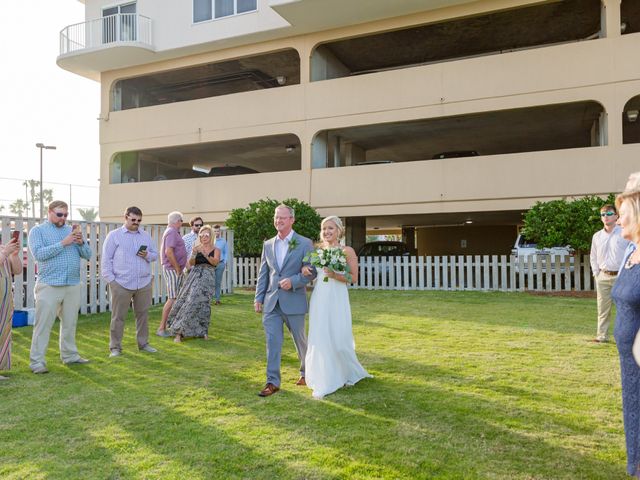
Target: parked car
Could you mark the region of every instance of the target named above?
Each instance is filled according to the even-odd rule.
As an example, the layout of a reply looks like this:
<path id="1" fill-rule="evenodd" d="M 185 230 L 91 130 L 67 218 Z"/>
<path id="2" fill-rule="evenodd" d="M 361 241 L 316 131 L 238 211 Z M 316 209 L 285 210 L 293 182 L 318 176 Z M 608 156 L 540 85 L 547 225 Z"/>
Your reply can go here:
<path id="1" fill-rule="evenodd" d="M 479 156 L 478 152 L 473 150 L 467 151 L 451 151 L 443 152 L 436 154 L 431 158 L 435 159 L 458 158 L 466 157 Z"/>
<path id="2" fill-rule="evenodd" d="M 221 176 L 240 175 L 247 174 L 260 173 L 259 172 L 251 168 L 239 165 L 225 165 L 218 167 L 213 167 L 209 172 L 208 176 Z"/>
<path id="3" fill-rule="evenodd" d="M 570 246 L 561 246 L 546 248 L 538 248 L 537 244 L 528 240 L 519 234 L 511 251 L 511 254 L 516 257 L 516 262 L 521 261 L 518 259 L 523 258 L 524 263 L 528 263 L 530 257 L 532 257 L 532 262 L 536 265 L 538 256 L 546 257 L 555 256 L 556 261 L 564 262 L 566 257 L 570 257 L 571 269 L 572 271 L 574 259 L 573 255 L 574 251 Z M 518 267 L 516 263 L 516 271 L 518 271 Z"/>
<path id="4" fill-rule="evenodd" d="M 383 256 L 387 257 L 396 256 L 406 256 L 411 255 L 411 251 L 405 243 L 397 241 L 377 241 L 366 243 L 357 251 L 358 256 Z"/>

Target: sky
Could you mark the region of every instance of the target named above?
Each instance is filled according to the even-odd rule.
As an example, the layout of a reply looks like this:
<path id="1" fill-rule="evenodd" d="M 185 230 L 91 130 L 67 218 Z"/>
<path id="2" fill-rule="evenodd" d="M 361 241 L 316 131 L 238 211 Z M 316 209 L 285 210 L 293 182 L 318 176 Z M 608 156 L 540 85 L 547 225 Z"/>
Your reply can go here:
<path id="1" fill-rule="evenodd" d="M 59 54 L 59 33 L 65 26 L 84 21 L 84 4 L 76 0 L 22 0 L 15 2 L 2 2 L 2 13 L 0 17 L 0 41 L 3 64 L 0 77 L 0 91 L 4 92 L 0 122 L 0 204 L 5 207 L 1 214 L 9 214 L 9 204 L 19 198 L 25 198 L 25 189 L 22 183 L 25 179 L 40 179 L 39 150 L 34 144 L 56 145 L 57 150 L 43 150 L 43 188 L 54 188 L 54 198 L 69 201 L 70 183 L 72 208 L 98 208 L 99 158 L 98 118 L 100 110 L 100 84 L 57 67 L 56 59 Z"/>

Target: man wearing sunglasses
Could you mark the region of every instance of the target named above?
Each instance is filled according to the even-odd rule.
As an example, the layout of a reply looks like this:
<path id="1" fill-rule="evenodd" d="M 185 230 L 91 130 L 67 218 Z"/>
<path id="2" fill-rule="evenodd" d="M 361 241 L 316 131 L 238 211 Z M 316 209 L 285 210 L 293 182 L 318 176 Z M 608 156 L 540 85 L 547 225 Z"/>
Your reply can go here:
<path id="1" fill-rule="evenodd" d="M 154 353 L 158 351 L 149 344 L 148 311 L 152 302 L 152 281 L 151 264 L 157 260 L 158 254 L 155 243 L 147 232 L 141 230 L 142 212 L 138 207 L 133 206 L 126 209 L 123 226 L 109 233 L 104 242 L 101 260 L 101 275 L 108 282 L 111 300 L 110 349 L 110 357 L 119 357 L 122 352 L 122 340 L 124 332 L 124 324 L 129 308 L 132 302 L 136 321 L 136 335 L 138 348 L 141 352 Z"/>
<path id="2" fill-rule="evenodd" d="M 616 224 L 618 216 L 614 205 L 606 204 L 600 210 L 600 217 L 604 227 L 593 235 L 590 256 L 590 263 L 596 286 L 598 317 L 596 338 L 591 341 L 598 343 L 608 342 L 608 332 L 611 319 L 611 308 L 612 304 L 611 291 L 617 277 L 619 269 L 629 242 L 621 237 L 621 227 Z"/>
<path id="3" fill-rule="evenodd" d="M 182 238 L 184 242 L 187 253 L 187 257 L 191 257 L 193 246 L 195 241 L 198 237 L 200 229 L 204 223 L 202 217 L 197 216 L 190 219 L 191 232 L 185 234 Z"/>
<path id="4" fill-rule="evenodd" d="M 83 364 L 89 361 L 79 355 L 76 345 L 75 336 L 81 293 L 80 276 L 81 258 L 88 260 L 92 254 L 90 247 L 83 237 L 81 230 L 66 224 L 68 213 L 68 205 L 60 200 L 49 203 L 47 220 L 31 229 L 28 238 L 29 250 L 37 262 L 38 270 L 38 277 L 35 287 L 36 308 L 30 355 L 30 367 L 33 373 L 40 374 L 48 372 L 45 356 L 51 332 L 56 316 L 60 315 L 60 357 L 64 364 Z"/>

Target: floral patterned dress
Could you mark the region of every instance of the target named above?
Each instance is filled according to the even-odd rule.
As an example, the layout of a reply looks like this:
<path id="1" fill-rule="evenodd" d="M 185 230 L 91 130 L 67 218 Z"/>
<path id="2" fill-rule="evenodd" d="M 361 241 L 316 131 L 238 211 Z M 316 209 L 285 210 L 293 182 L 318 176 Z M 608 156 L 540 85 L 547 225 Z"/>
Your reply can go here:
<path id="1" fill-rule="evenodd" d="M 185 337 L 203 337 L 208 334 L 211 314 L 211 308 L 210 303 L 214 295 L 215 287 L 215 267 L 210 264 L 202 253 L 198 253 L 195 260 L 195 264 L 183 283 L 167 320 L 168 331 L 173 335 L 179 334 Z M 209 257 L 214 257 L 216 249 L 210 252 Z"/>
<path id="2" fill-rule="evenodd" d="M 9 266 L 8 259 L 0 264 L 0 371 L 9 370 L 11 366 L 11 337 L 12 317 L 14 309 L 12 291 L 12 280 Z"/>

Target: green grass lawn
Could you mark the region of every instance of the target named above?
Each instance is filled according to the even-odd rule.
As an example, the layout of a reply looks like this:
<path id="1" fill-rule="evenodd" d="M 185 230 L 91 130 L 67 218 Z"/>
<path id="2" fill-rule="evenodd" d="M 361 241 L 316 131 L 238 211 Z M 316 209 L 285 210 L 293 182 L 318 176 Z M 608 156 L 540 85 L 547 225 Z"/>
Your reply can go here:
<path id="1" fill-rule="evenodd" d="M 210 341 L 192 340 L 179 344 L 153 336 L 151 343 L 161 351 L 154 355 L 137 352 L 132 317 L 127 320 L 123 357 L 108 359 L 108 313 L 80 318 L 77 339 L 81 354 L 93 360 L 88 365 L 64 366 L 58 360 L 57 333 L 52 336 L 48 355 L 49 375 L 34 375 L 27 369 L 31 327 L 14 329 L 14 365 L 9 382 L 0 383 L 0 478 L 7 479 L 333 479 L 466 479 L 626 479 L 618 360 L 615 345 L 588 344 L 596 328 L 595 299 L 541 297 L 515 293 L 351 291 L 355 338 L 360 361 L 375 376 L 317 402 L 306 387 L 296 387 L 297 361 L 293 344 L 288 337 L 283 350 L 282 391 L 267 399 L 256 396 L 264 382 L 264 337 L 259 316 L 252 312 L 252 293 L 241 291 L 223 298 L 223 306 L 214 307 Z M 151 317 L 152 332 L 159 322 L 160 309 L 155 307 Z"/>

